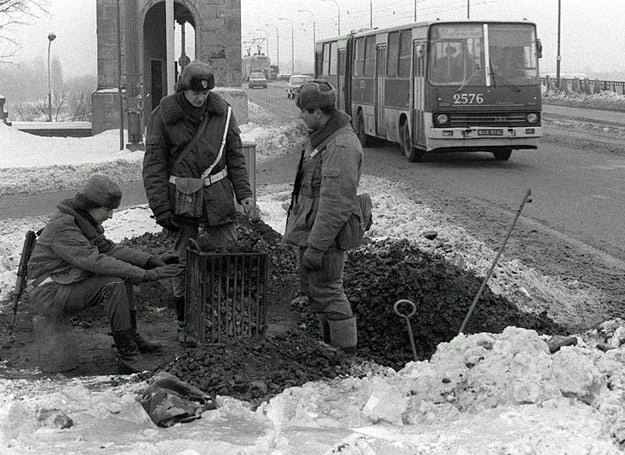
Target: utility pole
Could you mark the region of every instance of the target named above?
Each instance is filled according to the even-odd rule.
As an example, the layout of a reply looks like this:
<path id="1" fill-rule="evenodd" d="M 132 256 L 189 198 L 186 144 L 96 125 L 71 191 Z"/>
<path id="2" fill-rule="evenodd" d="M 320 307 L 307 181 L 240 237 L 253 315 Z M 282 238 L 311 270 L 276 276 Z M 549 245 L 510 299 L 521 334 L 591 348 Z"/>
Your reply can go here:
<path id="1" fill-rule="evenodd" d="M 294 24 L 292 20 L 287 18 L 280 17 L 277 19 L 290 22 L 291 26 L 291 74 L 294 74 Z"/>
<path id="2" fill-rule="evenodd" d="M 557 39 L 557 49 L 556 76 L 556 80 L 557 88 L 560 89 L 560 77 L 561 73 L 560 72 L 561 56 L 560 52 L 561 36 L 561 0 L 558 0 L 558 16 Z"/>
<path id="3" fill-rule="evenodd" d="M 414 0 L 414 22 L 418 21 L 417 20 L 417 0 Z"/>
<path id="4" fill-rule="evenodd" d="M 276 33 L 276 66 L 278 66 L 278 71 L 281 72 L 279 59 L 280 60 L 279 39 L 279 30 L 277 26 L 272 24 L 265 24 L 265 26 L 274 28 Z"/>
<path id="5" fill-rule="evenodd" d="M 124 139 L 124 111 L 122 89 L 122 60 L 121 37 L 121 15 L 120 0 L 117 0 L 117 45 L 118 51 L 117 55 L 118 73 L 119 116 L 120 126 L 119 130 L 120 146 L 120 150 L 123 150 L 125 146 Z"/>
<path id="6" fill-rule="evenodd" d="M 470 0 L 467 0 L 467 19 L 470 19 Z"/>

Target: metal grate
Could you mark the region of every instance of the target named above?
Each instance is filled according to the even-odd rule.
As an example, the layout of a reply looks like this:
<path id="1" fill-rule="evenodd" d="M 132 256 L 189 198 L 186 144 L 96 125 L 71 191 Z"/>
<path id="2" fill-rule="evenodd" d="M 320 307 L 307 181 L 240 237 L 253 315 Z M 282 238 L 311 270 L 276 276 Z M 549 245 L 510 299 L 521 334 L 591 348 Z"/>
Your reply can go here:
<path id="1" fill-rule="evenodd" d="M 187 252 L 186 283 L 186 323 L 185 328 L 188 334 L 201 344 L 222 343 L 229 343 L 238 339 L 265 335 L 266 329 L 265 296 L 268 273 L 268 253 L 216 253 L 198 252 L 188 247 Z"/>
<path id="2" fill-rule="evenodd" d="M 483 126 L 527 126 L 529 125 L 526 119 L 526 112 L 516 112 L 474 113 L 454 113 L 450 114 L 449 124 L 444 127 Z"/>

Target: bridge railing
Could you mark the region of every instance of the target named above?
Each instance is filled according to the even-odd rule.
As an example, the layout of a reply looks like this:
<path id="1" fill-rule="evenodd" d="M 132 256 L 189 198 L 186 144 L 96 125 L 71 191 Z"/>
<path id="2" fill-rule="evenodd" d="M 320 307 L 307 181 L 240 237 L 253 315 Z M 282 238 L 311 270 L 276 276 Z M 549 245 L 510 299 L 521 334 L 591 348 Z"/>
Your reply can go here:
<path id="1" fill-rule="evenodd" d="M 592 80 L 588 78 L 566 78 L 560 77 L 560 89 L 566 92 L 572 92 L 592 94 L 598 93 L 602 91 L 611 91 L 621 95 L 625 95 L 625 81 L 607 81 L 595 79 Z M 541 83 L 546 89 L 557 90 L 557 81 L 555 77 L 546 76 L 541 78 Z"/>

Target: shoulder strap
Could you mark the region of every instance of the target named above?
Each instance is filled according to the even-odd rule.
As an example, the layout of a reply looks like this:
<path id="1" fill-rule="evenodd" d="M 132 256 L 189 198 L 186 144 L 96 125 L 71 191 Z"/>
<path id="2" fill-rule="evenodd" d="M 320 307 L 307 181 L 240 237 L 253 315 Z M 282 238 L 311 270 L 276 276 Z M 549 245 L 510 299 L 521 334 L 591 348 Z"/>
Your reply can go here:
<path id="1" fill-rule="evenodd" d="M 191 140 L 180 153 L 177 158 L 172 167 L 173 168 L 177 167 L 177 166 L 188 153 L 197 142 L 199 138 L 203 133 L 208 123 L 210 115 L 206 112 L 204 119 L 200 125 L 199 125 L 195 135 Z"/>
<path id="2" fill-rule="evenodd" d="M 222 140 L 218 154 L 216 158 L 212 164 L 203 172 L 201 178 L 203 179 L 210 175 L 212 171 L 221 159 L 227 138 L 227 134 L 231 117 L 231 112 L 232 110 L 230 106 L 227 106 L 227 115 Z"/>

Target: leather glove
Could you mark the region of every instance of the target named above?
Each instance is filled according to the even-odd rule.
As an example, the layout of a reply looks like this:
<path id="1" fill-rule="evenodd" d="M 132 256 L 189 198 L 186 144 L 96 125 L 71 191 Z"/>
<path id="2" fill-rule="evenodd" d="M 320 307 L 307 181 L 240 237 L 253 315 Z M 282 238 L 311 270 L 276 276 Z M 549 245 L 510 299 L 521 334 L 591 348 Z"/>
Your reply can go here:
<path id="1" fill-rule="evenodd" d="M 156 221 L 159 225 L 168 230 L 174 232 L 178 231 L 180 227 L 178 223 L 174 214 L 170 210 L 166 210 L 168 211 L 163 212 L 156 216 Z"/>
<path id="2" fill-rule="evenodd" d="M 240 203 L 246 215 L 250 215 L 252 212 L 254 207 L 254 203 L 253 198 L 249 197 L 244 199 L 243 199 Z"/>
<path id="3" fill-rule="evenodd" d="M 177 255 L 169 253 L 164 253 L 157 256 L 152 256 L 148 259 L 145 269 L 152 269 L 157 267 L 161 267 L 166 265 L 175 264 L 179 263 L 179 259 Z"/>
<path id="4" fill-rule="evenodd" d="M 309 246 L 304 252 L 302 258 L 302 265 L 305 269 L 312 270 L 317 270 L 321 269 L 322 265 L 323 257 L 326 251 L 319 250 L 313 247 Z"/>
<path id="5" fill-rule="evenodd" d="M 153 269 L 146 270 L 144 276 L 144 281 L 146 282 L 169 278 L 174 278 L 180 273 L 181 269 L 179 269 L 177 265 L 167 265 L 165 266 L 157 267 Z"/>

